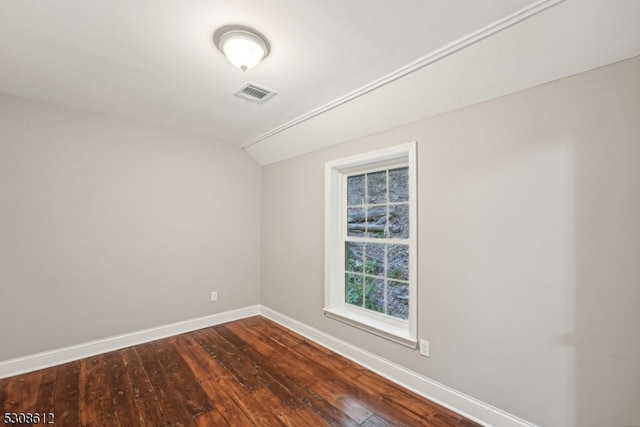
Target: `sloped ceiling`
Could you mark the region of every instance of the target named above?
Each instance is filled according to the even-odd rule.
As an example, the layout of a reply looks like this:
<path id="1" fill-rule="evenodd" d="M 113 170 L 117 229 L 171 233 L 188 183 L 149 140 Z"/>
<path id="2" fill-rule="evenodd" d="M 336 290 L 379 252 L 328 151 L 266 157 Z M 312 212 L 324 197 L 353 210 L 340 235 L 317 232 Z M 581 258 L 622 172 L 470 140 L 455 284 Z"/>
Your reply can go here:
<path id="1" fill-rule="evenodd" d="M 485 0 L 481 2 L 464 0 L 334 0 L 312 1 L 274 0 L 192 0 L 188 1 L 126 0 L 58 0 L 52 3 L 35 0 L 6 0 L 0 3 L 0 92 L 198 134 L 243 147 L 263 165 L 523 89 L 640 54 L 639 0 Z M 214 30 L 229 23 L 255 27 L 272 42 L 272 54 L 256 68 L 243 72 L 231 66 L 211 42 Z M 277 91 L 278 95 L 260 106 L 232 95 L 247 80 Z"/>

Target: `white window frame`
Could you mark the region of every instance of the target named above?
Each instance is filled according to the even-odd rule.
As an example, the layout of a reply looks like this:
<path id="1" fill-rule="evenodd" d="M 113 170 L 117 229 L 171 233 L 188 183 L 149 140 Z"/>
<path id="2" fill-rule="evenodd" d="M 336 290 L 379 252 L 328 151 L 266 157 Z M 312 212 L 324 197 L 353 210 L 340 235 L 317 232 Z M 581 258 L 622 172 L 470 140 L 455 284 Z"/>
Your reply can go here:
<path id="1" fill-rule="evenodd" d="M 417 344 L 417 198 L 417 182 L 416 141 L 325 163 L 325 303 L 324 312 L 326 316 L 372 333 L 411 348 L 416 348 Z M 346 178 L 349 174 L 404 166 L 408 166 L 409 192 L 409 238 L 401 240 L 409 245 L 409 312 L 407 320 L 398 319 L 366 309 L 354 306 L 345 302 L 345 258 L 344 239 L 347 233 L 346 216 Z M 380 243 L 393 243 L 392 239 L 380 239 Z"/>

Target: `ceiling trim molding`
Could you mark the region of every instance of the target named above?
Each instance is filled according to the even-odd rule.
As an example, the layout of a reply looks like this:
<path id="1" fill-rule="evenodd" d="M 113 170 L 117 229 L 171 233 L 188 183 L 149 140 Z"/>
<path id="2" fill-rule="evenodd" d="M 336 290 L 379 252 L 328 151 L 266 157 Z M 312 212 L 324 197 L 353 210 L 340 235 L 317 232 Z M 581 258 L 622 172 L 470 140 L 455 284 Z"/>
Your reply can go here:
<path id="1" fill-rule="evenodd" d="M 311 119 L 364 95 L 449 56 L 527 19 L 559 4 L 567 0 L 541 0 L 482 28 L 406 65 L 401 68 L 382 77 L 362 87 L 340 97 L 322 106 L 312 110 L 257 137 L 242 143 L 239 147 L 245 149 L 306 121 Z"/>

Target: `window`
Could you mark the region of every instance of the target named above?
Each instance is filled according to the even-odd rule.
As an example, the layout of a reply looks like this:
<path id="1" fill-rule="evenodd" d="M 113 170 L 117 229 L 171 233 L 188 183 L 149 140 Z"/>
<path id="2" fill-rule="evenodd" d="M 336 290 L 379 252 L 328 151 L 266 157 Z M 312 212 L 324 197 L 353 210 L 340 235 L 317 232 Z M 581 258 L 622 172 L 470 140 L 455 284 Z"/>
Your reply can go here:
<path id="1" fill-rule="evenodd" d="M 415 348 L 417 332 L 416 215 L 416 195 L 415 142 L 326 163 L 326 223 L 325 256 L 326 261 L 325 310 L 326 315 L 405 345 Z"/>

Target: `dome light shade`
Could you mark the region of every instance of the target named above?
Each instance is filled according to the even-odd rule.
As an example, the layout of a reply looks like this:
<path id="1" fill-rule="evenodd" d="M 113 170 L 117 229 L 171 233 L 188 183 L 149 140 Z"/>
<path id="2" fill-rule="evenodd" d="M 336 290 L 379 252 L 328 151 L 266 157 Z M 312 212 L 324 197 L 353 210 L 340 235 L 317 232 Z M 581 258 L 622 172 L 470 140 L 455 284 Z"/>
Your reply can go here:
<path id="1" fill-rule="evenodd" d="M 219 50 L 223 52 L 231 64 L 245 71 L 258 65 L 270 52 L 270 46 L 266 38 L 256 31 L 248 27 L 236 25 L 232 25 L 219 28 L 214 34 L 214 41 Z"/>

